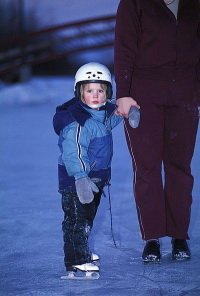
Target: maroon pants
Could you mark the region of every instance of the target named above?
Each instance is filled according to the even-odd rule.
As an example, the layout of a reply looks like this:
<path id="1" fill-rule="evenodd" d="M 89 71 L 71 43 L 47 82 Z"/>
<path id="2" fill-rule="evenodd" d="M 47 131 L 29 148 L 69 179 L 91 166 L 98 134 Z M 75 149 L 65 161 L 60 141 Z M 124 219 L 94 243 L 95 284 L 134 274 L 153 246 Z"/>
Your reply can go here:
<path id="1" fill-rule="evenodd" d="M 198 110 L 195 100 L 195 81 L 188 81 L 170 82 L 135 79 L 131 91 L 133 96 L 137 101 L 141 108 L 141 120 L 138 129 L 132 129 L 126 121 L 125 127 L 127 142 L 132 157 L 134 170 L 134 192 L 142 238 L 145 240 L 167 236 L 183 239 L 189 239 L 188 232 L 191 211 L 193 180 L 190 166 L 193 155 L 198 125 Z"/>

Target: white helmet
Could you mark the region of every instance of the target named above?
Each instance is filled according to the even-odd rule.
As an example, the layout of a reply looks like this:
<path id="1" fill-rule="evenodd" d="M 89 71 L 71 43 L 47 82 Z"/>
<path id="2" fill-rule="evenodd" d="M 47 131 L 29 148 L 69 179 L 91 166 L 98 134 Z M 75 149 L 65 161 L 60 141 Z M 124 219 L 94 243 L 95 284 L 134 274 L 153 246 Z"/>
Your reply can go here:
<path id="1" fill-rule="evenodd" d="M 80 87 L 82 84 L 89 83 L 99 83 L 106 84 L 107 86 L 107 98 L 111 99 L 112 97 L 112 79 L 111 74 L 107 67 L 102 64 L 94 62 L 90 62 L 80 67 L 76 73 L 75 77 L 74 90 L 75 96 L 80 99 Z"/>

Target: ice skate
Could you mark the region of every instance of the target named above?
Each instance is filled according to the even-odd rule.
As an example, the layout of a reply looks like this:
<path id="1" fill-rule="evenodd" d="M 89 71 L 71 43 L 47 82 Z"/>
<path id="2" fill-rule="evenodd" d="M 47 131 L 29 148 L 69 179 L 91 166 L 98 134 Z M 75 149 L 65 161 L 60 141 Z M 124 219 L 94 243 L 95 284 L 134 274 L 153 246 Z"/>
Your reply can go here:
<path id="1" fill-rule="evenodd" d="M 95 263 L 99 263 L 97 262 L 101 259 L 100 258 L 97 254 L 93 253 L 91 255 L 91 261 Z"/>
<path id="2" fill-rule="evenodd" d="M 160 263 L 161 256 L 160 251 L 160 245 L 158 241 L 159 240 L 149 240 L 151 241 L 147 241 L 143 251 L 142 258 L 144 263 Z"/>
<path id="3" fill-rule="evenodd" d="M 190 259 L 191 257 L 190 249 L 189 248 L 186 240 L 184 239 L 172 239 L 172 259 L 174 260 L 181 261 Z"/>
<path id="4" fill-rule="evenodd" d="M 96 265 L 92 263 L 84 263 L 86 264 L 77 265 L 73 265 L 72 267 L 72 271 L 68 271 L 67 275 L 61 277 L 61 279 L 78 280 L 92 280 L 99 279 L 100 275 L 99 274 L 99 267 Z"/>

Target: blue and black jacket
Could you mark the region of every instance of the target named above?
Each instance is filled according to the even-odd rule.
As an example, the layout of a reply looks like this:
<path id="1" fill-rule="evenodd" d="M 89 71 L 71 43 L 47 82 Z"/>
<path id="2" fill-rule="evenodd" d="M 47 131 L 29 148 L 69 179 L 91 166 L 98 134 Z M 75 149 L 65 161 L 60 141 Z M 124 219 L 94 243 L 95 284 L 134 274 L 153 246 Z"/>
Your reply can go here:
<path id="1" fill-rule="evenodd" d="M 75 180 L 88 176 L 97 180 L 99 185 L 103 188 L 107 183 L 108 185 L 111 175 L 111 162 L 113 154 L 113 147 L 112 134 L 111 130 L 122 121 L 122 118 L 114 114 L 116 106 L 108 101 L 100 110 L 93 110 L 78 99 L 74 98 L 60 106 L 57 107 L 53 120 L 54 130 L 59 136 L 58 144 L 61 154 L 58 161 L 58 167 L 59 189 L 60 192 L 67 191 L 75 191 Z"/>

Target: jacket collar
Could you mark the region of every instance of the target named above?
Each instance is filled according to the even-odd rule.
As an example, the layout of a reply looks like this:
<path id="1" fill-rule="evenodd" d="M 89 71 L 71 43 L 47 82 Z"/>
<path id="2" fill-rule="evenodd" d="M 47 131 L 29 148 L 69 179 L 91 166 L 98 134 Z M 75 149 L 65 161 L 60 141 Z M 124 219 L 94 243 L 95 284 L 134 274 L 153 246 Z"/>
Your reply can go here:
<path id="1" fill-rule="evenodd" d="M 190 19 L 198 18 L 199 20 L 200 16 L 200 7 L 199 0 L 179 0 L 178 12 L 177 14 L 178 18 L 182 18 L 182 16 L 186 17 Z M 151 0 L 158 4 L 167 9 L 165 10 L 169 12 L 169 10 L 164 2 L 164 0 Z"/>

